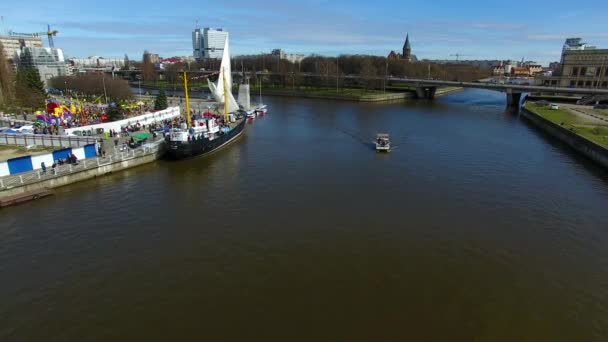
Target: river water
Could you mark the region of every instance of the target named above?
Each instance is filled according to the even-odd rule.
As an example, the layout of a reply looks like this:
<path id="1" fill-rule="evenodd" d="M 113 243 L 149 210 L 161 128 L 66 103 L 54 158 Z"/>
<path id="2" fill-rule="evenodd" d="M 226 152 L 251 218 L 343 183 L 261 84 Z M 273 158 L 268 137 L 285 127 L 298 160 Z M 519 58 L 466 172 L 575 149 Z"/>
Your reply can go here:
<path id="1" fill-rule="evenodd" d="M 216 340 L 433 341 L 605 341 L 608 337 L 608 174 L 505 110 L 504 94 L 470 90 L 429 102 L 386 104 L 363 104 L 289 98 L 266 98 L 271 112 L 249 125 L 242 139 L 212 156 L 186 161 L 156 163 L 60 189 L 50 198 L 0 211 L 0 341 Z M 389 154 L 376 154 L 371 143 L 376 132 L 390 132 L 395 149 Z"/>

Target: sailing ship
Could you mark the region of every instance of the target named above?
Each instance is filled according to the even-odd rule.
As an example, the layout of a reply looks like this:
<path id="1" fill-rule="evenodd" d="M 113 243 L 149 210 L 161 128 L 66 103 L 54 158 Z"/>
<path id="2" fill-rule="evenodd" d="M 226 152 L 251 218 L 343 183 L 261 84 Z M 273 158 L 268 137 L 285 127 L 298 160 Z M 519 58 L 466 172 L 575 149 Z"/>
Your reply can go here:
<path id="1" fill-rule="evenodd" d="M 226 38 L 217 84 L 208 79 L 209 87 L 213 96 L 219 103 L 223 103 L 223 115 L 219 117 L 211 115 L 196 116 L 191 119 L 188 93 L 187 76 L 185 71 L 183 75 L 186 104 L 186 122 L 179 128 L 172 128 L 166 138 L 168 144 L 167 155 L 169 159 L 185 159 L 203 155 L 213 152 L 235 140 L 242 134 L 245 126 L 246 117 L 238 112 L 239 107 L 231 92 L 232 84 L 232 79 L 230 65 L 230 57 L 228 45 L 228 37 Z"/>
<path id="2" fill-rule="evenodd" d="M 267 107 L 262 101 L 262 91 L 261 89 L 262 83 L 260 78 L 259 87 L 259 102 L 254 111 L 258 115 L 263 115 L 267 113 Z"/>

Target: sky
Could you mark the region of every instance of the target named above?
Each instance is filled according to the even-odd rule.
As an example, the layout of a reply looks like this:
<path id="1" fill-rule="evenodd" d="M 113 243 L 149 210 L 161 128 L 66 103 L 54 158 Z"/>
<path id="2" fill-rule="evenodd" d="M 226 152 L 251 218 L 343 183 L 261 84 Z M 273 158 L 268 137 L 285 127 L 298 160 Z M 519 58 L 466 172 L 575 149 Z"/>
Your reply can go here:
<path id="1" fill-rule="evenodd" d="M 140 59 L 145 49 L 164 57 L 192 55 L 191 33 L 198 21 L 200 27 L 220 27 L 229 32 L 232 55 L 255 54 L 282 47 L 287 53 L 316 54 L 332 56 L 343 54 L 366 54 L 386 56 L 391 50 L 401 51 L 406 34 L 409 33 L 413 53 L 420 59 L 455 59 L 454 53 L 462 55 L 461 59 L 491 59 L 532 60 L 544 64 L 559 60 L 562 45 L 566 37 L 579 37 L 596 46 L 608 48 L 608 25 L 605 20 L 608 7 L 607 0 L 579 0 L 575 2 L 562 0 L 525 2 L 484 0 L 433 1 L 381 0 L 372 1 L 268 0 L 262 2 L 235 0 L 185 0 L 179 1 L 105 0 L 101 1 L 55 0 L 51 1 L 26 0 L 22 1 L 3 1 L 0 5 L 0 14 L 4 19 L 0 31 L 29 32 L 44 32 L 48 23 L 59 32 L 55 39 L 55 46 L 63 49 L 65 56 L 72 57 L 102 56 L 107 57 L 123 57 L 125 53 L 132 59 Z"/>

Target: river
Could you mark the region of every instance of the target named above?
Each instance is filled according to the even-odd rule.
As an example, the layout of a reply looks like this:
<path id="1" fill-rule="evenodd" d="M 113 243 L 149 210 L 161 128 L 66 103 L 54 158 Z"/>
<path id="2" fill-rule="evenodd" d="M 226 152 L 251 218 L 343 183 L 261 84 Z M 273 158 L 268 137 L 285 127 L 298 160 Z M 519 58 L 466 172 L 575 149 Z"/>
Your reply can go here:
<path id="1" fill-rule="evenodd" d="M 204 158 L 178 162 L 163 161 L 59 189 L 53 197 L 0 211 L 0 341 L 216 340 L 443 341 L 606 341 L 608 334 L 608 173 L 536 130 L 515 114 L 506 112 L 504 94 L 481 90 L 469 90 L 429 102 L 370 104 L 268 97 L 269 113 L 247 126 L 245 136 L 220 152 Z M 370 144 L 377 132 L 390 132 L 395 149 L 389 154 L 377 154 Z"/>

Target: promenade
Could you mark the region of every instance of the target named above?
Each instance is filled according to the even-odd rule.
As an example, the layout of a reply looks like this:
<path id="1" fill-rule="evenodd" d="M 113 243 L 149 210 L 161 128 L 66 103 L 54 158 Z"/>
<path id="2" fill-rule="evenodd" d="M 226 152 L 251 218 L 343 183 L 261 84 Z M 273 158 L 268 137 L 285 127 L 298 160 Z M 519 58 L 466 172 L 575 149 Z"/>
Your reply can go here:
<path id="1" fill-rule="evenodd" d="M 120 148 L 106 147 L 106 155 L 97 157 L 79 160 L 76 164 L 71 164 L 57 165 L 54 169 L 51 167 L 47 167 L 46 171 L 39 170 L 35 170 L 7 176 L 0 177 L 0 198 L 13 195 L 20 194 L 44 188 L 54 188 L 93 178 L 147 163 L 155 161 L 162 156 L 163 148 L 163 138 L 159 138 L 134 149 L 128 148 L 121 150 Z"/>

